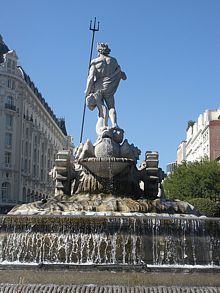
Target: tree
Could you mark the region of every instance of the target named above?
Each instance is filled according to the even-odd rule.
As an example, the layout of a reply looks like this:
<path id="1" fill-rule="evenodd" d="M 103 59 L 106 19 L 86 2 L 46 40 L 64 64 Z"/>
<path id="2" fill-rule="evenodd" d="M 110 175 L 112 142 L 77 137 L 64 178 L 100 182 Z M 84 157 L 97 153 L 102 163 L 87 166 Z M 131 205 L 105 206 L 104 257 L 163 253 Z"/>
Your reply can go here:
<path id="1" fill-rule="evenodd" d="M 195 123 L 195 121 L 191 120 L 189 120 L 187 124 L 187 130 L 191 127 L 193 127 Z"/>
<path id="2" fill-rule="evenodd" d="M 194 198 L 207 198 L 216 201 L 220 201 L 220 164 L 215 161 L 209 161 L 208 159 L 204 159 L 200 162 L 184 163 L 176 167 L 174 173 L 165 179 L 164 184 L 165 194 L 171 198 L 174 198 L 182 200 L 188 200 Z"/>

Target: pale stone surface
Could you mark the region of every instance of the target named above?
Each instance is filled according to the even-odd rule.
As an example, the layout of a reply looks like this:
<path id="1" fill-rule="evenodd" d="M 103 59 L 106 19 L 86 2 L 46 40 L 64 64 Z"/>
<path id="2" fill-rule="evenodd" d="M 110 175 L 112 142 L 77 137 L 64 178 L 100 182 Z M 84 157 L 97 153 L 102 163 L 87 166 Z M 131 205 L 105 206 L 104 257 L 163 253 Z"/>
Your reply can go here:
<path id="1" fill-rule="evenodd" d="M 57 118 L 44 98 L 31 79 L 19 64 L 23 62 L 19 61 L 15 50 L 9 50 L 4 42 L 0 40 L 0 137 L 0 154 L 1 159 L 0 168 L 0 194 L 0 203 L 1 209 L 6 208 L 20 202 L 29 202 L 35 200 L 39 200 L 43 198 L 47 198 L 54 193 L 54 188 L 52 180 L 47 176 L 54 162 L 54 157 L 60 149 L 72 149 L 73 147 L 70 136 L 66 136 L 64 120 Z"/>
<path id="2" fill-rule="evenodd" d="M 14 208 L 8 213 L 11 215 L 53 215 L 71 215 L 78 214 L 79 212 L 83 213 L 91 211 L 92 212 L 97 212 L 128 213 L 147 213 L 170 214 L 189 214 L 198 215 L 198 214 L 194 207 L 186 202 L 180 201 L 179 200 L 167 201 L 158 199 L 154 200 L 140 199 L 136 200 L 130 197 L 117 197 L 111 194 L 82 194 L 78 195 L 75 195 L 71 197 L 62 196 L 58 196 L 45 202 L 37 202 L 26 204 L 21 205 Z"/>
<path id="3" fill-rule="evenodd" d="M 89 73 L 85 93 L 87 97 L 86 100 L 88 108 L 92 111 L 96 106 L 98 109 L 98 119 L 96 127 L 96 131 L 99 138 L 102 133 L 108 126 L 108 118 L 110 118 L 113 128 L 118 126 L 115 106 L 114 95 L 118 87 L 119 83 L 121 79 L 125 80 L 127 77 L 118 64 L 117 60 L 109 55 L 110 51 L 111 51 L 107 44 L 101 43 L 97 45 L 99 56 L 91 61 Z"/>
<path id="4" fill-rule="evenodd" d="M 123 153 L 123 157 L 100 152 L 100 157 L 91 156 L 87 157 L 86 155 L 82 159 L 76 159 L 72 163 L 70 153 L 63 151 L 58 153 L 56 161 L 55 160 L 56 165 L 51 172 L 56 185 L 55 195 L 65 195 L 70 196 L 76 194 L 85 194 L 83 193 L 97 194 L 97 197 L 100 193 L 109 194 L 113 194 L 117 196 L 132 197 L 136 199 L 143 198 L 154 199 L 160 197 L 164 197 L 163 189 L 161 183 L 164 177 L 163 171 L 159 168 L 148 168 L 145 160 L 144 162 L 138 170 L 135 165 L 137 159 L 134 155 L 130 156 L 133 152 L 138 154 L 139 150 L 126 142 L 124 145 L 128 151 Z M 80 145 L 77 151 L 79 158 L 81 158 L 82 153 L 86 154 L 85 149 L 94 148 L 88 140 L 85 145 Z M 116 142 L 109 138 L 105 138 L 100 141 L 101 146 L 107 140 L 112 141 L 119 146 Z M 106 148 L 105 144 L 102 148 Z"/>
<path id="5" fill-rule="evenodd" d="M 219 118 L 220 114 L 220 108 L 213 110 L 207 110 L 199 115 L 198 119 L 193 123 L 189 124 L 189 127 L 187 127 L 186 135 L 186 139 L 183 140 L 179 145 L 177 151 L 177 164 L 182 164 L 183 161 L 190 162 L 196 161 L 200 161 L 202 158 L 207 157 L 211 160 L 216 160 L 220 155 L 219 143 L 220 137 L 220 122 Z"/>
<path id="6" fill-rule="evenodd" d="M 177 203 L 172 203 L 172 208 L 168 203 L 164 204 L 152 200 L 164 198 L 164 191 L 161 183 L 164 177 L 164 173 L 158 166 L 158 153 L 150 151 L 146 152 L 146 158 L 139 169 L 135 166 L 141 152 L 134 144 L 130 144 L 126 138 L 124 141 L 124 130 L 118 127 L 115 106 L 114 95 L 121 79 L 126 79 L 126 75 L 122 71 L 115 58 L 109 56 L 110 50 L 107 44 L 102 43 L 98 45 L 99 58 L 92 60 L 88 77 L 86 91 L 86 99 L 87 105 L 92 111 L 96 106 L 99 112 L 98 121 L 96 126 L 96 130 L 98 137 L 94 145 L 88 138 L 84 144 L 82 143 L 75 150 L 74 157 L 71 157 L 71 153 L 65 150 L 58 152 L 54 167 L 50 173 L 55 182 L 55 198 L 46 202 L 47 201 L 33 203 L 13 210 L 12 213 L 24 209 L 28 214 L 31 209 L 37 213 L 50 213 L 57 212 L 62 214 L 62 210 L 66 213 L 79 211 L 104 211 L 143 212 L 177 210 L 188 211 L 188 206 L 184 207 L 180 204 L 180 208 Z M 108 118 L 110 118 L 112 125 L 108 127 Z"/>
<path id="7" fill-rule="evenodd" d="M 121 146 L 121 156 L 124 157 L 132 159 L 133 159 L 136 163 L 139 158 L 139 154 L 140 156 L 141 152 L 138 148 L 133 145 L 135 144 L 129 144 L 127 140 L 126 138 Z"/>
<path id="8" fill-rule="evenodd" d="M 109 138 L 103 138 L 95 147 L 95 156 L 98 157 L 102 158 L 107 157 L 120 157 L 120 148 L 119 144 L 116 143 L 113 139 Z"/>
<path id="9" fill-rule="evenodd" d="M 103 158 L 90 158 L 83 160 L 80 161 L 80 164 L 88 169 L 93 174 L 100 177 L 104 178 L 108 178 L 110 179 L 115 176 L 121 173 L 124 169 L 130 165 L 133 165 L 134 161 L 129 159 L 123 158 L 119 158 L 109 157 L 107 156 Z"/>
<path id="10" fill-rule="evenodd" d="M 55 195 L 60 195 L 67 194 L 69 191 L 70 182 L 71 178 L 73 175 L 73 170 L 71 167 L 71 155 L 70 151 L 62 150 L 64 151 L 60 151 L 57 153 L 57 157 L 55 161 L 55 165 L 49 174 L 55 182 Z"/>
<path id="11" fill-rule="evenodd" d="M 57 293 L 64 292 L 70 292 L 74 293 L 81 292 L 94 293 L 92 292 L 101 293 L 104 291 L 106 293 L 116 293 L 120 292 L 133 293 L 138 293 L 149 292 L 159 293 L 163 292 L 176 293 L 176 292 L 183 293 L 187 292 L 196 293 L 200 292 L 201 293 L 215 293 L 220 291 L 220 287 L 215 287 L 211 286 L 207 287 L 198 287 L 192 286 L 182 287 L 173 286 L 172 282 L 172 287 L 162 286 L 149 286 L 151 285 L 144 286 L 140 286 L 138 283 L 138 286 L 134 287 L 129 284 L 128 286 L 123 285 L 121 286 L 116 285 L 112 286 L 106 286 L 104 283 L 104 286 L 94 284 L 94 280 L 92 285 L 82 285 L 85 280 L 82 276 L 84 276 L 81 271 L 79 277 L 77 272 L 78 279 L 77 280 L 81 280 L 82 283 L 79 285 L 61 285 L 47 284 L 43 285 L 39 284 L 7 284 L 9 283 L 0 284 L 0 288 L 1 292 L 34 292 L 32 293 L 45 292 Z M 101 274 L 103 277 L 103 272 L 98 272 L 95 281 L 100 278 Z M 106 281 L 110 282 L 109 281 L 109 272 L 106 272 Z M 59 281 L 61 276 L 63 275 L 63 270 L 59 275 L 56 276 Z M 118 278 L 120 282 L 125 279 L 120 276 Z M 76 275 L 76 271 L 71 274 Z M 17 271 L 16 274 L 17 277 Z"/>
<path id="12" fill-rule="evenodd" d="M 76 148 L 74 156 L 76 160 L 77 159 L 79 160 L 90 157 L 94 157 L 95 156 L 94 151 L 94 147 L 90 140 L 88 138 L 85 144 L 81 143 L 79 147 L 77 148 Z"/>

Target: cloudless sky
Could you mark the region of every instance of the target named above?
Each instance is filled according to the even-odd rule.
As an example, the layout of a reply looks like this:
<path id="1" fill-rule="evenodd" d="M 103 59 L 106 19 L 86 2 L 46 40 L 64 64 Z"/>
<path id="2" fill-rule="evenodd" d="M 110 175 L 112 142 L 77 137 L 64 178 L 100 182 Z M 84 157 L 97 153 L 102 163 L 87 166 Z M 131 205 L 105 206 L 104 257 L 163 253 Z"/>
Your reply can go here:
<path id="1" fill-rule="evenodd" d="M 115 1 L 83 0 L 20 0 L 18 1 L 1 1 L 0 10 L 0 32 L 9 48 L 15 50 L 19 58 L 19 62 L 30 77 L 58 117 L 65 117 L 68 134 L 73 136 L 75 146 L 79 143 L 82 114 L 91 40 L 91 33 L 88 29 L 90 21 L 96 16 L 100 23 L 100 30 L 95 37 L 95 42 L 107 42 L 112 50 L 111 54 L 116 58 L 129 79 L 121 82 L 115 97 L 119 126 L 125 130 L 125 138 L 142 150 L 141 160 L 147 150 L 158 150 L 160 157 L 160 164 L 164 169 L 168 163 L 176 160 L 176 152 L 178 145 L 185 137 L 187 121 L 197 119 L 198 115 L 208 109 L 219 109 L 220 89 L 220 0 L 120 0 Z M 97 116 L 96 109 L 92 112 L 87 109 L 86 114 L 83 140 L 90 138 L 94 143 L 96 138 L 95 127 Z M 93 58 L 98 54 L 94 49 Z"/>

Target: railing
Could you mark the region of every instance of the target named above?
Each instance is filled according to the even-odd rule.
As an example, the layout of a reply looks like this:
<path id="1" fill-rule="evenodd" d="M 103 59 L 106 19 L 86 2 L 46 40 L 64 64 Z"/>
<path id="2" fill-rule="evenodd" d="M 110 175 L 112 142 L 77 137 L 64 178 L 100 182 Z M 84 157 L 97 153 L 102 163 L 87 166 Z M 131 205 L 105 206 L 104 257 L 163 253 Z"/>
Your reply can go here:
<path id="1" fill-rule="evenodd" d="M 24 114 L 23 117 L 25 120 L 33 122 L 33 117 L 32 116 L 28 116 Z"/>
<path id="2" fill-rule="evenodd" d="M 5 106 L 6 109 L 10 109 L 11 110 L 16 111 L 16 106 L 12 104 L 6 103 Z"/>
<path id="3" fill-rule="evenodd" d="M 12 165 L 10 163 L 5 163 L 4 167 L 5 165 L 5 168 L 10 168 L 8 169 L 12 168 Z"/>

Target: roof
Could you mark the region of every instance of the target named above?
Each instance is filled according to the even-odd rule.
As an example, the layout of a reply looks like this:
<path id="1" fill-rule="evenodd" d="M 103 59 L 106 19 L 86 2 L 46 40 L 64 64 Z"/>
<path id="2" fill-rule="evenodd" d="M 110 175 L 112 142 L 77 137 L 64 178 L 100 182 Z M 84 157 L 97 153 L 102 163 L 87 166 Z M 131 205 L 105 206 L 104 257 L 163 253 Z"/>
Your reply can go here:
<path id="1" fill-rule="evenodd" d="M 57 118 L 53 111 L 48 104 L 42 95 L 38 90 L 34 83 L 26 73 L 22 67 L 20 66 L 17 67 L 21 69 L 22 73 L 23 71 L 24 79 L 25 81 L 35 94 L 36 95 L 38 99 L 41 103 L 52 118 L 57 125 L 61 130 L 64 135 L 67 136 L 67 133 L 65 123 L 65 119 L 63 118 Z"/>
<path id="2" fill-rule="evenodd" d="M 57 125 L 61 130 L 64 135 L 67 136 L 66 125 L 65 127 L 65 122 L 64 118 L 57 118 L 56 116 L 48 104 L 42 96 L 40 92 L 39 92 L 37 88 L 31 80 L 29 76 L 25 73 L 24 69 L 20 66 L 17 67 L 20 68 L 23 73 L 25 82 L 26 82 L 38 98 L 41 103 L 52 118 Z M 0 63 L 4 63 L 4 59 L 3 55 L 9 52 L 10 51 L 8 47 L 4 42 L 2 37 L 0 33 Z"/>
<path id="3" fill-rule="evenodd" d="M 0 33 L 0 63 L 4 62 L 3 54 L 7 53 L 8 51 L 9 53 L 9 49 L 8 47 L 4 42 L 2 37 Z"/>

